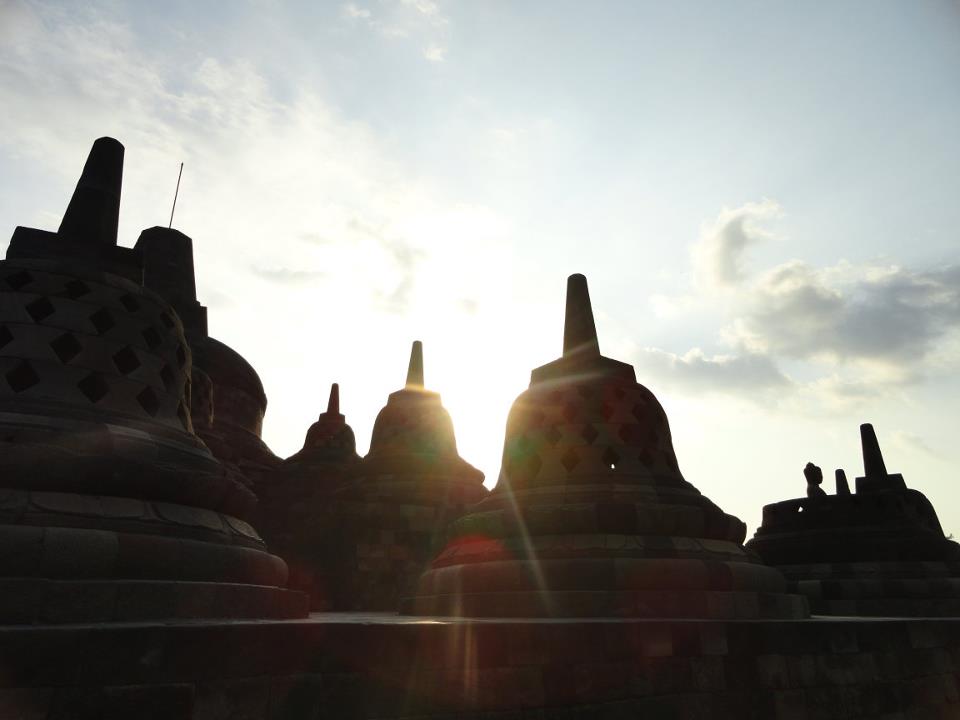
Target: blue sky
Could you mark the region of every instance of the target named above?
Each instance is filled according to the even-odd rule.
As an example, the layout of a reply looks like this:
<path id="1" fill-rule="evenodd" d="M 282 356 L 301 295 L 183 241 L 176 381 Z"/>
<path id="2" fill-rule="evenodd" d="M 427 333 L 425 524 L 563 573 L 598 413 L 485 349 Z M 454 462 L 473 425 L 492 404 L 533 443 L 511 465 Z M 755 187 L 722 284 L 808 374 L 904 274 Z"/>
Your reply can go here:
<path id="1" fill-rule="evenodd" d="M 112 134 L 128 148 L 120 242 L 131 246 L 142 228 L 165 223 L 180 161 L 187 163 L 175 225 L 196 240 L 199 298 L 210 307 L 211 333 L 242 351 L 260 371 L 270 400 L 264 438 L 283 457 L 297 450 L 332 381 L 341 382 L 342 406 L 365 451 L 374 417 L 390 392 L 402 385 L 410 340 L 425 340 L 427 385 L 441 393 L 454 418 L 462 455 L 496 480 L 506 412 L 536 367 L 560 352 L 564 280 L 571 271 L 588 274 L 604 353 L 635 364 L 640 380 L 658 394 L 670 417 L 681 466 L 688 479 L 727 510 L 756 525 L 762 504 L 803 494 L 805 461 L 860 473 L 857 424 L 873 420 L 891 468 L 932 498 L 947 530 L 960 532 L 955 435 L 960 427 L 960 201 L 960 6 L 955 2 L 549 2 L 533 3 L 390 0 L 319 3 L 40 3 L 0 0 L 0 222 L 55 229 L 93 138 Z"/>

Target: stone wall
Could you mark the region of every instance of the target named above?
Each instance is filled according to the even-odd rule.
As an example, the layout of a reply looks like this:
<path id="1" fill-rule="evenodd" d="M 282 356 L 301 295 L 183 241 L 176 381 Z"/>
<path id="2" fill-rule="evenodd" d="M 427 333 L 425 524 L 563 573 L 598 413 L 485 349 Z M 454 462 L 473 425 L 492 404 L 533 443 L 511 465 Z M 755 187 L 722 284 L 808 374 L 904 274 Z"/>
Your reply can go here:
<path id="1" fill-rule="evenodd" d="M 960 620 L 829 619 L 746 622 L 636 620 L 553 621 L 461 621 L 400 618 L 396 616 L 326 614 L 302 621 L 0 628 L 0 718 L 158 718 L 177 720 L 440 717 L 520 718 L 954 718 L 960 716 Z"/>

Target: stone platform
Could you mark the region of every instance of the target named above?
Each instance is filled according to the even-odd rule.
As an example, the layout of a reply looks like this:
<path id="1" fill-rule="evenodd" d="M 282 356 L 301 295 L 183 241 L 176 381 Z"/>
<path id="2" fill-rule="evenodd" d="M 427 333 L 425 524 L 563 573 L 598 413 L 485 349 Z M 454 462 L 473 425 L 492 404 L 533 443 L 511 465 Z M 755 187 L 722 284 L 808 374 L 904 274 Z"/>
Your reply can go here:
<path id="1" fill-rule="evenodd" d="M 297 621 L 181 621 L 20 627 L 0 626 L 0 717 L 53 720 L 61 718 L 161 718 L 171 720 L 366 718 L 432 717 L 523 718 L 955 718 L 960 716 L 960 619 L 825 618 L 758 621 L 575 619 L 483 620 L 326 613 Z"/>

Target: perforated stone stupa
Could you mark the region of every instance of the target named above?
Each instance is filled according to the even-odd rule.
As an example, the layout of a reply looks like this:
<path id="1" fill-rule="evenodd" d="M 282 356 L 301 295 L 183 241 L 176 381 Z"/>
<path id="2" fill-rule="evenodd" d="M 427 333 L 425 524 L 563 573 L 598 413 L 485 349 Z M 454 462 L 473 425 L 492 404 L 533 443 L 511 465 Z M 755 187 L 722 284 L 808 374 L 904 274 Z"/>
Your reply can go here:
<path id="1" fill-rule="evenodd" d="M 311 595 L 313 610 L 327 609 L 331 606 L 330 588 L 333 581 L 330 576 L 326 527 L 321 521 L 329 509 L 333 493 L 354 480 L 360 458 L 357 454 L 354 434 L 340 410 L 338 384 L 331 385 L 327 409 L 308 429 L 302 449 L 279 465 L 261 486 L 257 525 L 272 550 L 284 558 L 290 568 L 289 587 L 307 592 Z"/>
<path id="2" fill-rule="evenodd" d="M 451 526 L 450 541 L 421 579 L 415 595 L 403 604 L 407 613 L 467 616 L 624 616 L 714 618 L 800 618 L 807 614 L 804 598 L 784 592 L 786 584 L 780 572 L 764 566 L 743 549 L 744 523 L 722 511 L 684 479 L 677 464 L 666 414 L 652 393 L 636 381 L 632 366 L 600 355 L 586 280 L 581 274 L 568 278 L 563 357 L 532 371 L 530 387 L 515 402 L 508 418 L 500 481 L 492 494 Z"/>
<path id="3" fill-rule="evenodd" d="M 270 553 L 248 522 L 256 501 L 250 490 L 216 460 L 193 433 L 190 410 L 191 354 L 179 316 L 160 296 L 141 285 L 140 252 L 116 246 L 124 150 L 118 141 L 103 137 L 95 141 L 58 233 L 16 227 L 5 261 L 0 262 L 0 547 L 1 623 L 96 621 L 186 617 L 300 616 L 306 611 L 303 595 L 281 590 L 287 575 L 286 563 Z"/>
<path id="4" fill-rule="evenodd" d="M 873 426 L 865 423 L 860 429 L 865 475 L 856 478 L 855 493 L 850 495 L 843 472 L 838 470 L 838 494 L 786 500 L 763 507 L 763 522 L 747 546 L 783 572 L 795 590 L 807 596 L 815 614 L 893 616 L 960 616 L 960 545 L 946 538 L 931 502 L 918 490 L 907 488 L 902 475 L 888 473 Z"/>
<path id="5" fill-rule="evenodd" d="M 160 295 L 173 306 L 182 321 L 186 338 L 192 351 L 194 367 L 199 371 L 197 380 L 205 399 L 199 410 L 206 414 L 196 425 L 196 432 L 217 459 L 241 473 L 251 486 L 255 486 L 262 480 L 262 476 L 281 462 L 261 439 L 263 421 L 267 405 L 267 398 L 259 375 L 246 359 L 228 345 L 208 334 L 207 308 L 197 301 L 192 238 L 175 229 L 154 227 L 142 232 L 135 246 L 143 261 L 143 284 Z"/>
<path id="6" fill-rule="evenodd" d="M 331 562 L 339 565 L 339 608 L 396 610 L 401 594 L 409 589 L 430 558 L 447 525 L 488 493 L 482 483 L 484 475 L 458 455 L 453 423 L 438 394 L 424 388 L 423 345 L 417 340 L 412 347 L 405 387 L 391 394 L 375 420 L 369 452 L 358 466 L 356 481 L 336 493 L 336 506 L 332 507 L 328 525 L 331 530 Z"/>

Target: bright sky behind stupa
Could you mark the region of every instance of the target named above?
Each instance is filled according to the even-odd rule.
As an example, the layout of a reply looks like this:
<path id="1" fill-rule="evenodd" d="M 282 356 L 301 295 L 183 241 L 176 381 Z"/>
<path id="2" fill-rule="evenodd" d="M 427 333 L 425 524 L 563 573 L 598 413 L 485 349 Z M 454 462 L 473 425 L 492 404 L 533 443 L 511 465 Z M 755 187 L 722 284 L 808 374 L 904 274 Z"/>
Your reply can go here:
<path id="1" fill-rule="evenodd" d="M 211 335 L 232 345 L 258 369 L 269 397 L 264 438 L 284 458 L 300 448 L 307 426 L 323 411 L 331 381 L 341 384 L 341 406 L 365 453 L 374 419 L 389 393 L 403 385 L 411 340 L 424 340 L 427 387 L 440 392 L 454 419 L 461 454 L 496 482 L 506 414 L 534 368 L 560 355 L 565 276 L 582 271 L 589 279 L 603 354 L 635 364 L 639 380 L 658 395 L 670 418 L 680 465 L 688 481 L 754 528 L 764 503 L 803 495 L 805 462 L 822 465 L 831 492 L 833 468 L 860 475 L 858 423 L 874 422 L 890 469 L 931 497 L 946 531 L 960 534 L 960 379 L 960 6 L 955 2 L 447 2 L 435 1 L 46 3 L 0 0 L 0 252 L 16 224 L 56 230 L 93 139 L 109 134 L 127 146 L 119 242 L 130 247 L 144 227 L 166 225 L 180 161 L 186 165 L 174 226 L 194 238 L 199 299 L 209 307 Z"/>

